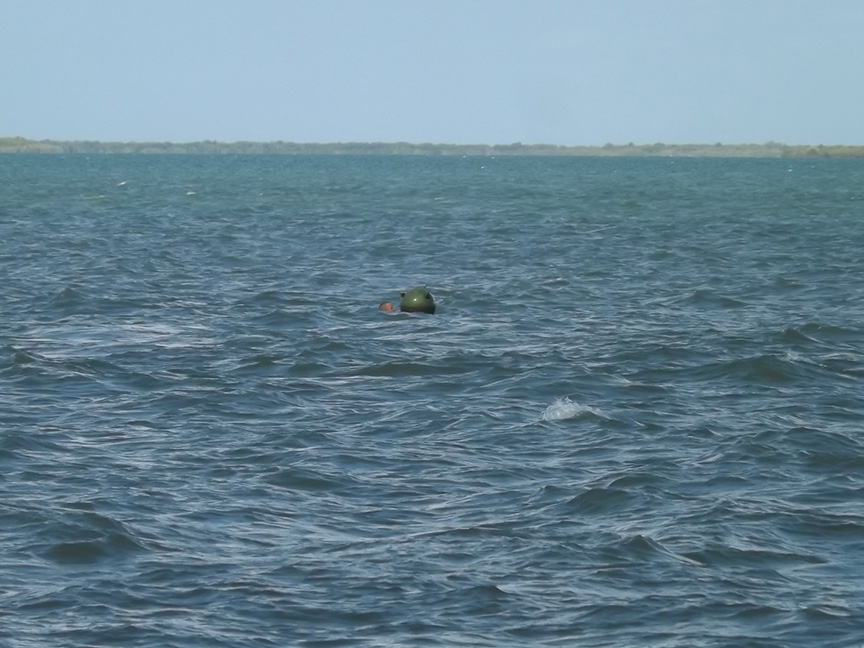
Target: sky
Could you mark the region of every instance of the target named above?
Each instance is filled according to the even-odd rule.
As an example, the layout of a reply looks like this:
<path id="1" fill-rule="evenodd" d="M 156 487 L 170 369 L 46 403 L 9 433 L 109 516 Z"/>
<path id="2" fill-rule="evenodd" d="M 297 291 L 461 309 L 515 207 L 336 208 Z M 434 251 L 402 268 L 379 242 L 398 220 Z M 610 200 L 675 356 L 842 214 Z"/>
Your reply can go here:
<path id="1" fill-rule="evenodd" d="M 0 135 L 38 139 L 124 141 L 217 141 L 376 142 L 593 145 L 639 143 L 864 144 L 864 0 L 0 0 Z"/>

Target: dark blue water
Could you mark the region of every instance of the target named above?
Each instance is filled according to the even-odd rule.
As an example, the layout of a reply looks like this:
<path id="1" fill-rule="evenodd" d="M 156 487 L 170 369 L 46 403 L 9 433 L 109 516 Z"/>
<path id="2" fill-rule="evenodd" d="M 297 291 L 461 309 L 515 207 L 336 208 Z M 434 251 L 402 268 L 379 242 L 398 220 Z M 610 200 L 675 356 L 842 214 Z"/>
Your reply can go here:
<path id="1" fill-rule="evenodd" d="M 0 159 L 0 645 L 12 648 L 55 646 L 421 646 L 860 647 L 864 639 L 864 162 L 855 160 L 311 157 L 10 156 Z M 417 284 L 426 284 L 438 303 L 437 315 L 381 313 L 376 305 Z"/>

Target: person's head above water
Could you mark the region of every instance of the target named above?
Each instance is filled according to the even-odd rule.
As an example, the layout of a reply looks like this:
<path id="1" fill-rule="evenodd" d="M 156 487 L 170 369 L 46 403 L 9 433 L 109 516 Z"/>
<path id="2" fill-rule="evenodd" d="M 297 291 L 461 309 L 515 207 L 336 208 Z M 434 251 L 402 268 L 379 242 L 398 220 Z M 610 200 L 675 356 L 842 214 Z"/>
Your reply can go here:
<path id="1" fill-rule="evenodd" d="M 400 310 L 404 312 L 421 312 L 429 314 L 434 314 L 436 308 L 434 300 L 430 292 L 424 287 L 416 287 L 401 293 Z"/>
<path id="2" fill-rule="evenodd" d="M 391 302 L 386 301 L 379 304 L 379 310 L 389 312 L 395 312 L 395 308 Z"/>

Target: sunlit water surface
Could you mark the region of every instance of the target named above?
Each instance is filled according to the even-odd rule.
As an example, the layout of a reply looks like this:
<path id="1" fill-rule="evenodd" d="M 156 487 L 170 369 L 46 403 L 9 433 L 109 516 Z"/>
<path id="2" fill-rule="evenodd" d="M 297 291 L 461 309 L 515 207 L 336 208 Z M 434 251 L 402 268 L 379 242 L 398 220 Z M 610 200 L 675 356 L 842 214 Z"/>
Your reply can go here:
<path id="1" fill-rule="evenodd" d="M 13 648 L 56 646 L 423 646 L 856 647 L 864 643 L 864 162 L 853 160 L 776 160 L 537 158 L 34 156 L 0 156 L 0 644 Z M 438 302 L 436 315 L 382 313 L 376 305 L 424 283 Z"/>

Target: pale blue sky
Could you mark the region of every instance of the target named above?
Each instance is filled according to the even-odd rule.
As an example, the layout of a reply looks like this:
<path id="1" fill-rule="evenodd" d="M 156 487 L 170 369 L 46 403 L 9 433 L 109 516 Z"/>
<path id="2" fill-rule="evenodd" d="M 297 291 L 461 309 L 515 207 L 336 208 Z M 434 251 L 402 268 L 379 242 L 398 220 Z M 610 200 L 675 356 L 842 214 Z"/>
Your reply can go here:
<path id="1" fill-rule="evenodd" d="M 771 140 L 793 144 L 864 144 L 864 0 L 0 0 L 0 136 L 124 141 L 279 140 L 302 142 L 373 141 L 588 144 L 619 143 L 761 143 Z"/>

